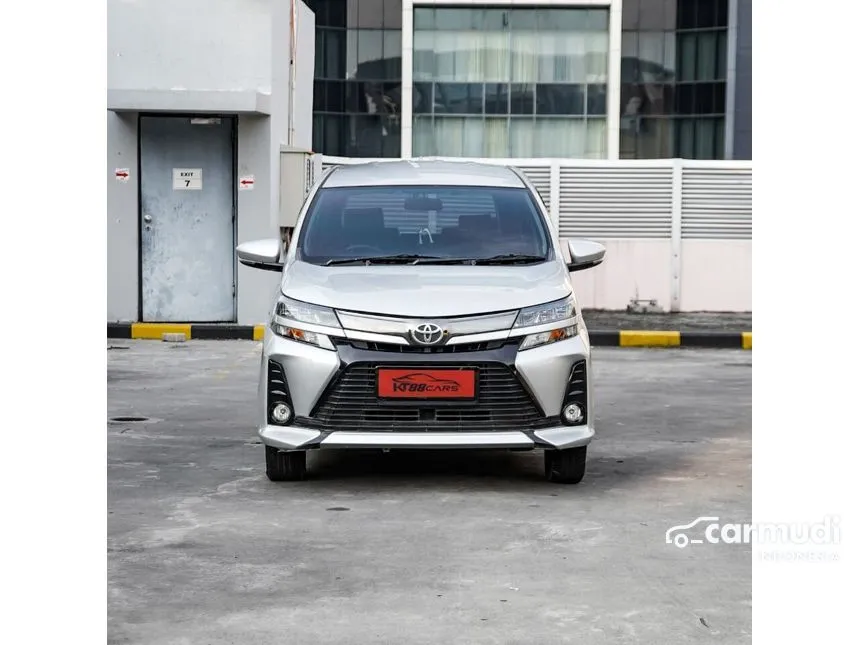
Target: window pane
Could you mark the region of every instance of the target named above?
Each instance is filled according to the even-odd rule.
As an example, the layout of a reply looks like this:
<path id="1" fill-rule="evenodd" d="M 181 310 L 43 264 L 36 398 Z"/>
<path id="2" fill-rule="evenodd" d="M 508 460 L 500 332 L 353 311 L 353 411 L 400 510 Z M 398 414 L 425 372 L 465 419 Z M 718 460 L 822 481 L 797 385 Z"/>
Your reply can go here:
<path id="1" fill-rule="evenodd" d="M 323 71 L 322 78 L 335 79 L 345 79 L 346 75 L 345 64 L 346 32 L 342 30 L 329 29 L 324 31 L 324 35 L 323 39 L 324 45 Z"/>
<path id="2" fill-rule="evenodd" d="M 328 14 L 327 25 L 334 27 L 345 28 L 347 23 L 347 8 L 344 0 L 328 0 L 324 3 L 328 5 L 327 12 Z"/>
<path id="3" fill-rule="evenodd" d="M 402 0 L 384 0 L 383 19 L 383 24 L 386 29 L 393 29 L 400 30 L 402 26 Z"/>
<path id="4" fill-rule="evenodd" d="M 484 122 L 484 134 L 483 157 L 490 158 L 509 157 L 508 132 L 508 118 L 487 118 Z"/>
<path id="5" fill-rule="evenodd" d="M 440 8 L 436 10 L 436 16 L 435 29 L 442 31 L 454 31 L 463 29 L 467 30 L 471 29 L 471 22 L 472 10 L 467 8 L 466 9 L 454 8 Z"/>
<path id="6" fill-rule="evenodd" d="M 482 114 L 482 94 L 483 86 L 479 84 L 453 83 L 436 83 L 434 89 L 435 112 L 453 114 Z"/>
<path id="7" fill-rule="evenodd" d="M 697 114 L 712 114 L 714 111 L 714 85 L 711 83 L 698 83 L 694 85 L 694 112 Z"/>
<path id="8" fill-rule="evenodd" d="M 585 158 L 587 136 L 585 119 L 537 118 L 535 124 L 534 157 L 541 157 Z"/>
<path id="9" fill-rule="evenodd" d="M 715 25 L 721 27 L 726 27 L 728 24 L 728 0 L 717 0 L 716 16 L 716 20 Z"/>
<path id="10" fill-rule="evenodd" d="M 509 26 L 512 31 L 521 31 L 534 32 L 537 27 L 537 12 L 533 9 L 515 9 L 509 10 Z"/>
<path id="11" fill-rule="evenodd" d="M 716 0 L 697 0 L 696 15 L 696 26 L 699 28 L 707 28 L 716 26 Z"/>
<path id="12" fill-rule="evenodd" d="M 325 87 L 325 101 L 323 107 L 324 111 L 333 112 L 345 112 L 345 93 L 344 82 L 340 81 L 324 81 Z"/>
<path id="13" fill-rule="evenodd" d="M 357 78 L 381 78 L 383 71 L 381 62 L 383 57 L 383 34 L 382 30 L 370 29 L 362 29 L 357 32 L 358 36 L 357 62 L 358 64 L 355 76 Z"/>
<path id="14" fill-rule="evenodd" d="M 509 86 L 506 84 L 487 84 L 485 87 L 485 112 L 488 114 L 509 114 Z"/>
<path id="15" fill-rule="evenodd" d="M 643 80 L 658 80 L 662 73 L 663 68 L 665 39 L 663 32 L 640 32 L 638 42 L 638 56 Z"/>
<path id="16" fill-rule="evenodd" d="M 532 118 L 512 118 L 510 124 L 511 151 L 511 155 L 516 158 L 533 158 L 534 122 Z"/>
<path id="17" fill-rule="evenodd" d="M 696 123 L 695 144 L 695 153 L 697 159 L 713 159 L 716 141 L 715 128 L 715 119 L 698 119 Z"/>
<path id="18" fill-rule="evenodd" d="M 622 30 L 635 30 L 639 29 L 639 4 L 640 0 L 625 0 L 622 4 Z"/>
<path id="19" fill-rule="evenodd" d="M 463 128 L 462 156 L 479 158 L 483 156 L 484 127 L 482 118 L 464 118 Z"/>
<path id="20" fill-rule="evenodd" d="M 585 36 L 587 50 L 586 53 L 586 80 L 591 83 L 607 81 L 608 57 L 608 35 L 605 33 L 592 33 Z"/>
<path id="21" fill-rule="evenodd" d="M 534 82 L 537 77 L 537 59 L 536 55 L 537 43 L 542 36 L 535 31 L 519 30 L 513 30 L 510 35 L 511 49 L 511 80 L 515 82 Z"/>
<path id="22" fill-rule="evenodd" d="M 715 92 L 714 99 L 714 113 L 724 114 L 727 112 L 726 105 L 726 82 L 714 83 Z"/>
<path id="23" fill-rule="evenodd" d="M 433 110 L 433 83 L 420 82 L 413 85 L 413 114 L 431 114 Z"/>
<path id="24" fill-rule="evenodd" d="M 401 65 L 402 49 L 401 30 L 387 30 L 383 31 L 383 59 L 382 74 L 381 78 L 394 80 L 402 78 Z"/>
<path id="25" fill-rule="evenodd" d="M 695 84 L 688 83 L 676 85 L 675 92 L 675 112 L 679 114 L 691 114 L 695 113 L 695 105 L 696 99 Z"/>
<path id="26" fill-rule="evenodd" d="M 654 30 L 673 29 L 675 24 L 665 25 L 664 10 L 664 0 L 640 0 L 639 25 L 639 30 Z"/>
<path id="27" fill-rule="evenodd" d="M 361 28 L 378 29 L 383 29 L 383 0 L 361 0 L 357 3 L 358 15 L 357 26 Z"/>
<path id="28" fill-rule="evenodd" d="M 416 156 L 432 156 L 436 155 L 433 122 L 432 118 L 428 116 L 418 116 L 413 119 L 413 154 Z"/>
<path id="29" fill-rule="evenodd" d="M 644 159 L 670 158 L 672 149 L 672 125 L 671 120 L 662 118 L 644 118 L 641 122 L 637 138 L 637 158 Z"/>
<path id="30" fill-rule="evenodd" d="M 696 33 L 679 34 L 678 63 L 678 79 L 682 81 L 694 80 L 696 69 Z"/>
<path id="31" fill-rule="evenodd" d="M 724 119 L 720 118 L 715 120 L 715 151 L 714 159 L 725 159 L 725 142 L 724 137 L 725 126 Z"/>
<path id="32" fill-rule="evenodd" d="M 416 31 L 423 30 L 435 30 L 435 8 L 415 7 L 413 15 L 413 26 Z"/>
<path id="33" fill-rule="evenodd" d="M 510 109 L 510 114 L 521 115 L 532 115 L 535 111 L 535 92 L 534 85 L 528 84 L 513 84 L 510 89 L 511 102 Z"/>
<path id="34" fill-rule="evenodd" d="M 679 29 L 688 29 L 696 27 L 696 0 L 678 0 L 677 25 Z"/>
<path id="35" fill-rule="evenodd" d="M 622 32 L 621 75 L 621 83 L 630 83 L 638 80 L 638 60 L 637 33 L 633 32 Z"/>
<path id="36" fill-rule="evenodd" d="M 313 117 L 312 140 L 312 148 L 314 152 L 326 154 L 324 151 L 324 116 L 315 114 Z"/>
<path id="37" fill-rule="evenodd" d="M 325 82 L 320 80 L 314 80 L 313 87 L 313 111 L 325 111 Z"/>
<path id="38" fill-rule="evenodd" d="M 716 64 L 717 62 L 716 78 L 720 80 L 726 79 L 727 55 L 727 34 L 724 30 L 718 33 L 717 41 Z"/>
<path id="39" fill-rule="evenodd" d="M 716 32 L 703 32 L 698 35 L 698 48 L 697 55 L 696 76 L 697 80 L 712 80 L 716 77 L 717 69 L 717 36 Z"/>
<path id="40" fill-rule="evenodd" d="M 585 113 L 584 94 L 584 86 L 563 84 L 538 84 L 536 88 L 536 114 L 555 115 L 581 115 Z"/>
<path id="41" fill-rule="evenodd" d="M 669 81 L 674 80 L 676 68 L 676 37 L 675 32 L 666 32 L 664 35 L 664 53 L 663 66 L 665 70 L 665 80 Z"/>
<path id="42" fill-rule="evenodd" d="M 585 157 L 593 159 L 602 159 L 607 157 L 607 148 L 606 123 L 605 119 L 597 119 L 589 118 L 586 125 L 587 129 L 587 135 Z"/>
<path id="43" fill-rule="evenodd" d="M 437 55 L 435 51 L 435 36 L 433 32 L 417 32 L 414 34 L 413 51 L 413 77 L 415 81 L 426 80 L 431 80 L 435 78 L 437 74 L 436 69 Z"/>
<path id="44" fill-rule="evenodd" d="M 586 20 L 587 28 L 591 30 L 606 32 L 609 28 L 609 11 L 606 9 L 590 9 L 586 11 L 587 16 Z"/>
<path id="45" fill-rule="evenodd" d="M 586 91 L 587 91 L 586 110 L 588 115 L 606 115 L 606 85 L 588 85 Z"/>
<path id="46" fill-rule="evenodd" d="M 676 156 L 687 159 L 691 159 L 695 158 L 695 151 L 694 142 L 695 138 L 694 123 L 694 119 L 677 119 L 675 125 L 675 142 Z"/>

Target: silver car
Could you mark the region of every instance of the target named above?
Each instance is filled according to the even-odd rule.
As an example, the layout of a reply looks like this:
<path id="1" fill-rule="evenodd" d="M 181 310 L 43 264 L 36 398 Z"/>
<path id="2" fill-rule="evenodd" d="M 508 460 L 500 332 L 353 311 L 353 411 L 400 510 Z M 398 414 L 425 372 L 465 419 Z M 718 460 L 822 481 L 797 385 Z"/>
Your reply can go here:
<path id="1" fill-rule="evenodd" d="M 556 240 L 548 213 L 533 185 L 516 168 L 479 163 L 405 160 L 341 166 L 328 170 L 308 194 L 287 249 L 276 239 L 243 243 L 236 251 L 244 265 L 282 272 L 281 286 L 265 332 L 259 378 L 258 433 L 266 447 L 266 474 L 271 481 L 297 480 L 306 477 L 306 451 L 332 449 L 544 449 L 546 479 L 553 482 L 578 483 L 584 477 L 587 447 L 595 432 L 589 340 L 569 273 L 602 263 L 605 247 L 590 240 Z"/>

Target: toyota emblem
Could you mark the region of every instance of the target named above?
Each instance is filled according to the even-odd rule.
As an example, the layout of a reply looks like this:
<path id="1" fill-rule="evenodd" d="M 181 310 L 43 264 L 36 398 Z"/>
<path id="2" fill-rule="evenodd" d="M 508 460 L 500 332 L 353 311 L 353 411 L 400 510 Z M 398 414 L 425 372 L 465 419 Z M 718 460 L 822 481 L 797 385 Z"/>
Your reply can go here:
<path id="1" fill-rule="evenodd" d="M 422 345 L 434 345 L 440 343 L 445 336 L 445 331 L 439 325 L 432 323 L 423 323 L 410 330 L 410 334 L 415 343 Z"/>

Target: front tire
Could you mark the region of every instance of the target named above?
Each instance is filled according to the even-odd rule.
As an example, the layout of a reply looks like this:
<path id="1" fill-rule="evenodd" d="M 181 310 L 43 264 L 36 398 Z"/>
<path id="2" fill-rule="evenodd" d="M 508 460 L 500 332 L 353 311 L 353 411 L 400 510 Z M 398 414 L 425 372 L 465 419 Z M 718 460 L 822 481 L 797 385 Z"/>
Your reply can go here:
<path id="1" fill-rule="evenodd" d="M 587 446 L 558 450 L 544 450 L 545 474 L 547 480 L 554 483 L 577 484 L 585 477 Z"/>
<path id="2" fill-rule="evenodd" d="M 269 480 L 274 482 L 287 481 L 296 481 L 306 479 L 306 451 L 282 451 L 277 448 L 266 446 L 266 473 Z"/>

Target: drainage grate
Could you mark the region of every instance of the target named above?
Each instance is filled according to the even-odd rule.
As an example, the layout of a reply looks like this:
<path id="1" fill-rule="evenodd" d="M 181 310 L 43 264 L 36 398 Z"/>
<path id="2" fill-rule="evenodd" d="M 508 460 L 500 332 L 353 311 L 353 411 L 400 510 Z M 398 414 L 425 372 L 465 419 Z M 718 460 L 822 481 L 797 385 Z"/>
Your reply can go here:
<path id="1" fill-rule="evenodd" d="M 108 420 L 111 422 L 120 423 L 124 423 L 145 422 L 151 420 L 147 417 L 137 416 L 120 416 L 116 417 L 113 417 Z"/>

